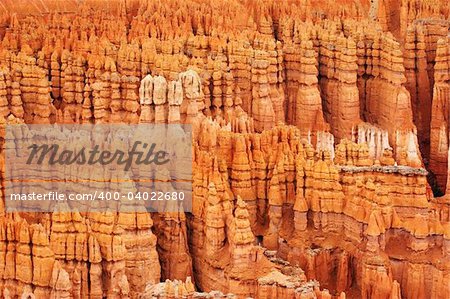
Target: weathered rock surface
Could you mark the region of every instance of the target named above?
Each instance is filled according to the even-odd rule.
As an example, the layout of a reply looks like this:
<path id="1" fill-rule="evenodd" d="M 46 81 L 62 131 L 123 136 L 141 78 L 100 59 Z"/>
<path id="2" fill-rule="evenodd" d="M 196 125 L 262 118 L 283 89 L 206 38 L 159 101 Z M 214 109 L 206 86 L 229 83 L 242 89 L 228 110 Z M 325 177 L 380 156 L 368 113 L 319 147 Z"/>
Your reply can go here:
<path id="1" fill-rule="evenodd" d="M 450 298 L 450 288 L 449 111 L 450 91 L 449 1 L 440 0 L 396 0 L 190 1 L 110 1 L 3 1 L 0 5 L 0 125 L 23 123 L 160 123 L 187 123 L 193 126 L 193 212 L 159 213 L 6 213 L 2 200 L 0 206 L 0 298 L 263 298 Z M 0 165 L 3 170 L 4 157 L 0 156 Z"/>
<path id="2" fill-rule="evenodd" d="M 435 82 L 433 90 L 433 94 L 432 117 L 430 127 L 430 169 L 436 177 L 436 184 L 440 191 L 446 193 L 448 186 L 447 182 L 449 178 L 447 173 L 448 171 L 448 160 L 449 138 L 448 100 L 450 92 L 450 54 L 449 37 L 439 40 L 436 52 L 436 61 L 434 74 L 435 78 Z"/>

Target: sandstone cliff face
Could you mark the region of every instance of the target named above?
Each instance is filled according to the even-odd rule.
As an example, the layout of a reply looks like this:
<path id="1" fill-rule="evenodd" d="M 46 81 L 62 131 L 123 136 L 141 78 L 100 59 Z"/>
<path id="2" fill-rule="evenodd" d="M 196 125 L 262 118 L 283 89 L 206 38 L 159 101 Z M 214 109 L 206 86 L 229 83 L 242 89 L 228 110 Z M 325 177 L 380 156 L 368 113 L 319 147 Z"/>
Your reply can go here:
<path id="1" fill-rule="evenodd" d="M 352 128 L 356 126 L 360 120 L 360 106 L 358 90 L 356 85 L 357 71 L 356 45 L 353 39 L 340 36 L 324 31 L 320 31 L 318 37 L 320 46 L 319 51 L 319 66 L 321 78 L 320 84 L 324 106 L 324 111 L 325 119 L 330 123 L 332 134 L 338 138 L 349 138 Z"/>
<path id="2" fill-rule="evenodd" d="M 437 0 L 404 0 L 400 1 L 388 0 L 378 0 L 376 1 L 372 1 L 372 7 L 373 12 L 372 17 L 378 19 L 384 31 L 390 31 L 400 38 L 405 38 L 407 31 L 408 25 L 418 19 L 441 18 L 448 16 L 449 8 L 447 1 Z"/>
<path id="3" fill-rule="evenodd" d="M 436 166 L 437 156 L 436 152 L 437 146 L 435 137 L 431 143 L 430 137 L 431 131 L 436 131 L 436 128 L 431 129 L 431 126 L 439 126 L 432 116 L 437 114 L 431 110 L 434 104 L 435 106 L 437 101 L 433 101 L 435 80 L 434 71 L 436 61 L 436 51 L 438 44 L 438 40 L 446 37 L 448 30 L 448 22 L 440 19 L 432 18 L 416 20 L 408 27 L 405 44 L 404 59 L 407 80 L 406 87 L 410 93 L 413 112 L 414 122 L 417 127 L 417 132 L 419 141 L 419 145 L 426 165 L 432 171 L 434 176 L 431 182 L 438 192 L 444 192 L 445 183 L 442 174 L 443 167 Z M 442 123 L 441 119 L 438 123 Z"/>
<path id="4" fill-rule="evenodd" d="M 193 125 L 193 213 L 20 213 L 5 213 L 2 200 L 0 207 L 0 297 L 73 298 L 341 298 L 450 298 L 450 203 L 447 196 L 436 198 L 431 194 L 447 194 L 449 139 L 448 121 L 450 41 L 448 37 L 449 3 L 440 0 L 318 1 L 112 1 L 4 1 L 0 6 L 0 124 L 17 123 L 187 123 Z"/>
<path id="5" fill-rule="evenodd" d="M 443 39 L 439 40 L 436 52 L 435 77 L 435 84 L 433 90 L 433 99 L 431 128 L 430 137 L 430 168 L 436 176 L 436 183 L 441 192 L 446 192 L 448 177 L 448 149 L 449 145 L 448 140 L 448 100 L 450 90 L 449 77 L 450 72 L 449 63 L 449 52 L 448 37 Z"/>

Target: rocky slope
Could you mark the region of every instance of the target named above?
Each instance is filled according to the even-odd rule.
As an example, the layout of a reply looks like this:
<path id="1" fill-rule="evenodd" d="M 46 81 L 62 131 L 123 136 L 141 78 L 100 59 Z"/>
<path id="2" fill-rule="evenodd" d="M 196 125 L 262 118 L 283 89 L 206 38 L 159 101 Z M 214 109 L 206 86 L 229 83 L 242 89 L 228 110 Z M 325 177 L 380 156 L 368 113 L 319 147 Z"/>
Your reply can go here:
<path id="1" fill-rule="evenodd" d="M 300 0 L 155 1 L 151 0 L 77 1 L 44 0 L 40 1 L 3 1 L 0 5 L 0 118 L 2 125 L 13 123 L 188 123 L 193 125 L 193 205 L 191 213 L 6 213 L 2 200 L 0 207 L 0 298 L 249 298 L 450 298 L 450 207 L 448 179 L 450 74 L 449 1 L 435 0 L 316 1 Z"/>

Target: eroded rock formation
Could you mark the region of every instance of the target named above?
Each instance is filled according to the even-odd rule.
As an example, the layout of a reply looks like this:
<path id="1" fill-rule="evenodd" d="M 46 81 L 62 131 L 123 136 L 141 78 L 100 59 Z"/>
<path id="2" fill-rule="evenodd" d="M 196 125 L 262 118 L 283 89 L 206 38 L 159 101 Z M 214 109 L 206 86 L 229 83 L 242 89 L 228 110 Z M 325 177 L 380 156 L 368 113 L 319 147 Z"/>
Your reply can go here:
<path id="1" fill-rule="evenodd" d="M 449 3 L 441 0 L 316 1 L 304 0 L 282 1 L 169 1 L 135 0 L 94 1 L 17 1 L 0 2 L 0 125 L 41 123 L 124 123 L 191 124 L 193 128 L 192 212 L 150 213 L 145 212 L 65 213 L 6 213 L 2 200 L 0 207 L 0 297 L 11 298 L 307 298 L 450 298 L 450 272 L 449 129 L 450 72 Z"/>

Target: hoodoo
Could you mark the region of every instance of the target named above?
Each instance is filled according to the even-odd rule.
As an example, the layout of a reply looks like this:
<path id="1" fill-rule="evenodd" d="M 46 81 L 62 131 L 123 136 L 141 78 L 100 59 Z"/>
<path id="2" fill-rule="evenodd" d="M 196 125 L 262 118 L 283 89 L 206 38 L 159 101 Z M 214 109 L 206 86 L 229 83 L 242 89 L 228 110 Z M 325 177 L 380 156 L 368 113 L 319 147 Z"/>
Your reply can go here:
<path id="1" fill-rule="evenodd" d="M 0 0 L 0 8 L 0 210 L 0 298 L 192 298 L 445 299 L 450 298 L 450 2 L 445 0 L 108 0 Z M 51 197 L 61 197 L 67 190 L 55 189 L 55 181 L 66 188 L 75 178 L 83 183 L 71 193 L 96 193 L 95 184 L 102 182 L 118 194 L 157 190 L 170 198 L 184 183 L 189 182 L 189 208 L 174 201 L 162 203 L 166 210 L 139 209 L 126 199 L 114 204 L 134 209 L 118 210 L 104 202 L 78 203 L 80 208 L 95 204 L 96 211 L 73 209 L 70 201 L 58 204 L 58 209 L 34 212 L 23 209 L 34 189 L 13 189 L 18 199 L 14 211 L 9 210 L 11 175 L 40 184 Z M 39 137 L 44 149 L 66 136 L 57 163 L 47 165 L 43 156 L 41 168 L 35 171 L 26 163 L 10 163 L 12 150 L 15 161 L 20 159 L 19 148 L 34 138 L 31 125 L 59 127 L 57 136 L 48 132 Z M 130 179 L 126 171 L 136 171 L 135 158 L 143 162 L 148 151 L 143 142 L 128 143 L 121 130 L 145 125 L 178 133 L 188 126 L 190 135 L 160 135 L 144 130 L 145 145 L 153 145 L 149 168 Z M 117 140 L 100 134 L 91 142 L 79 143 L 86 127 L 117 124 Z M 105 145 L 113 146 L 112 152 L 99 152 L 99 163 L 79 163 L 77 152 Z M 112 164 L 113 159 L 127 156 L 131 159 L 120 169 Z M 81 129 L 77 134 L 67 137 L 63 125 Z M 43 199 L 40 208 L 52 206 Z M 43 180 L 51 174 L 54 181 Z"/>

